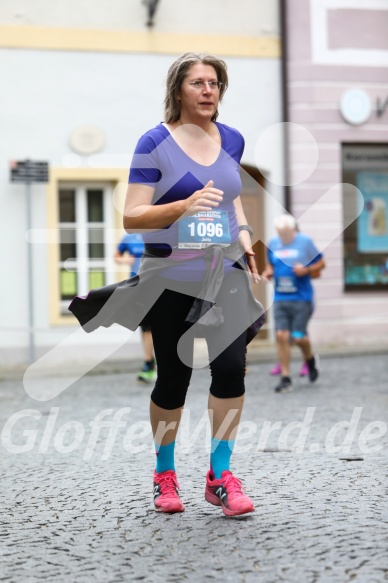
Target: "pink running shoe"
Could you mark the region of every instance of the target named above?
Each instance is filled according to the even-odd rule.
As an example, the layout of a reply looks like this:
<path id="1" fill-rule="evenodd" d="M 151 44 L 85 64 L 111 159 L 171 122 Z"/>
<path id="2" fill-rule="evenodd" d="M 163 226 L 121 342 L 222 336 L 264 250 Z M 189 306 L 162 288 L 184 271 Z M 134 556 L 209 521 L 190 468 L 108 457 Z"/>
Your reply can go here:
<path id="1" fill-rule="evenodd" d="M 281 373 L 281 367 L 280 363 L 277 363 L 269 372 L 270 375 L 275 376 L 280 375 Z"/>
<path id="2" fill-rule="evenodd" d="M 299 375 L 300 377 L 304 377 L 308 376 L 309 372 L 309 371 L 308 367 L 307 362 L 303 362 L 303 363 L 300 370 Z"/>
<path id="3" fill-rule="evenodd" d="M 179 497 L 179 484 L 178 484 L 175 471 L 171 470 L 160 473 L 154 472 L 153 492 L 155 509 L 156 511 L 170 513 L 182 512 L 186 509 Z"/>
<path id="4" fill-rule="evenodd" d="M 205 500 L 211 504 L 222 507 L 224 514 L 228 516 L 236 516 L 255 511 L 254 504 L 250 498 L 243 493 L 241 481 L 228 470 L 223 470 L 221 479 L 215 479 L 211 469 L 209 470 L 206 477 Z"/>

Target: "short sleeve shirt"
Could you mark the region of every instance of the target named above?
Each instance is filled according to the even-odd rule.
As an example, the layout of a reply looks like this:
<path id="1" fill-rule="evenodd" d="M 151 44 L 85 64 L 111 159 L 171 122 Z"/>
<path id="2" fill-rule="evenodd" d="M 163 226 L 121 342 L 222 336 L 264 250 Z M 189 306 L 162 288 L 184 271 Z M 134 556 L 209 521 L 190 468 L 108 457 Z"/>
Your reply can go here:
<path id="1" fill-rule="evenodd" d="M 117 248 L 120 254 L 123 255 L 126 253 L 136 258 L 134 262 L 131 266 L 130 277 L 132 277 L 136 275 L 139 269 L 140 264 L 140 260 L 143 254 L 144 250 L 144 244 L 143 239 L 141 234 L 136 233 L 132 234 L 126 234 L 122 239 L 119 244 Z"/>
<path id="2" fill-rule="evenodd" d="M 313 288 L 309 274 L 298 278 L 293 271 L 293 267 L 297 262 L 307 266 L 313 265 L 323 257 L 314 244 L 311 238 L 301 233 L 296 233 L 293 241 L 289 244 L 285 245 L 279 237 L 274 238 L 269 242 L 268 249 L 268 259 L 274 270 L 275 301 L 302 301 L 313 302 Z"/>
<path id="3" fill-rule="evenodd" d="M 238 238 L 238 230 L 233 201 L 240 193 L 242 186 L 240 175 L 240 162 L 244 147 L 244 139 L 238 131 L 218 122 L 216 124 L 221 136 L 222 148 L 216 161 L 211 166 L 204 166 L 191 159 L 180 147 L 164 125 L 160 124 L 141 137 L 137 145 L 130 169 L 129 182 L 146 184 L 155 188 L 153 200 L 154 205 L 166 204 L 187 198 L 197 190 L 203 188 L 209 180 L 214 180 L 214 187 L 224 191 L 223 201 L 218 208 L 227 211 L 229 216 L 232 241 Z M 143 235 L 145 243 L 160 246 L 170 245 L 174 247 L 177 243 L 177 226 L 173 225 L 152 233 L 147 233 Z"/>
<path id="4" fill-rule="evenodd" d="M 239 196 L 242 186 L 240 174 L 240 163 L 245 144 L 242 135 L 235 129 L 223 124 L 216 122 L 221 138 L 221 149 L 217 160 L 212 164 L 208 166 L 201 165 L 188 156 L 179 146 L 167 128 L 161 123 L 142 136 L 137 145 L 130 168 L 129 183 L 138 183 L 148 185 L 155 189 L 152 204 L 159 205 L 186 199 L 196 191 L 204 187 L 210 180 L 214 180 L 214 187 L 224 192 L 223 201 L 216 209 L 227 212 L 231 242 L 236 241 L 239 234 L 236 214 L 233 201 Z M 156 231 L 143 233 L 144 243 L 153 247 L 166 249 L 178 247 L 178 224 L 176 223 Z M 205 264 L 204 259 L 198 259 L 190 263 L 190 268 L 186 270 L 185 279 L 201 279 Z M 182 271 L 186 267 L 182 266 L 178 269 Z M 174 266 L 169 272 L 171 277 L 172 271 Z"/>

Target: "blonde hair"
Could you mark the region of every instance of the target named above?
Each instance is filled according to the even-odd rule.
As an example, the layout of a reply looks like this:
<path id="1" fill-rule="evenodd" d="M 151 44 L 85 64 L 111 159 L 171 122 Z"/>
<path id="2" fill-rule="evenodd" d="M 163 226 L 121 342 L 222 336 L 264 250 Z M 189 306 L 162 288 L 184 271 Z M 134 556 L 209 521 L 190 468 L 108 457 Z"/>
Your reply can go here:
<path id="1" fill-rule="evenodd" d="M 178 97 L 183 82 L 192 66 L 198 63 L 213 66 L 216 72 L 218 82 L 222 83 L 219 92 L 219 101 L 221 102 L 223 96 L 227 88 L 228 84 L 227 66 L 225 62 L 212 55 L 205 53 L 198 53 L 188 52 L 179 57 L 170 67 L 168 71 L 166 83 L 166 94 L 164 102 L 165 108 L 165 123 L 172 123 L 179 120 L 181 107 Z M 218 116 L 218 111 L 217 109 L 212 118 L 212 122 L 216 120 Z"/>
<path id="2" fill-rule="evenodd" d="M 274 225 L 277 230 L 280 230 L 285 228 L 294 229 L 296 230 L 297 226 L 296 221 L 292 215 L 287 214 L 283 214 L 281 215 L 280 215 L 275 218 Z"/>

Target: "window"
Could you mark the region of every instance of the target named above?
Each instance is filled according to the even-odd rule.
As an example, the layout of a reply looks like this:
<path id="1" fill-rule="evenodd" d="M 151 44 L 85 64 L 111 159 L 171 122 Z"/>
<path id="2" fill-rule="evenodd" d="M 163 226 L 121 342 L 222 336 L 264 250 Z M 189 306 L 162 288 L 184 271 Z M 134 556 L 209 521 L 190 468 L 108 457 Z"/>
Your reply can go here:
<path id="1" fill-rule="evenodd" d="M 345 290 L 388 289 L 388 144 L 344 144 L 342 148 L 343 172 L 343 182 L 353 184 L 361 191 L 364 201 L 364 206 L 357 219 L 350 224 L 344 231 L 344 258 Z M 347 192 L 345 186 L 343 205 L 345 219 L 349 215 L 355 216 L 357 201 L 353 193 Z"/>
<path id="2" fill-rule="evenodd" d="M 108 238 L 113 225 L 112 192 L 110 185 L 98 184 L 82 184 L 60 183 L 58 192 L 59 232 L 59 263 L 58 268 L 60 299 L 60 310 L 62 314 L 69 314 L 68 309 L 69 301 L 76 295 L 86 295 L 90 289 L 113 283 L 114 279 L 112 271 L 109 267 L 114 253 L 114 247 Z"/>

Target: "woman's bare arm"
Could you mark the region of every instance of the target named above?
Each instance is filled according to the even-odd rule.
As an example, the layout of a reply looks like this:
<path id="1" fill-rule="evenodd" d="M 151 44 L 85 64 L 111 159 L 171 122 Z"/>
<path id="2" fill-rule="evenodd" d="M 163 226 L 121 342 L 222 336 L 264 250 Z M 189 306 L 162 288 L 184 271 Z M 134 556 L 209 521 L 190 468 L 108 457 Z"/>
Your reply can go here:
<path id="1" fill-rule="evenodd" d="M 189 197 L 183 200 L 159 205 L 153 205 L 152 200 L 155 188 L 145 185 L 131 182 L 128 186 L 123 219 L 124 229 L 129 232 L 161 229 L 179 220 L 182 216 L 194 214 L 201 211 L 208 211 L 219 206 L 219 204 L 222 200 L 223 194 L 221 190 L 213 188 L 213 181 L 209 181 L 203 188 L 195 192 Z"/>

